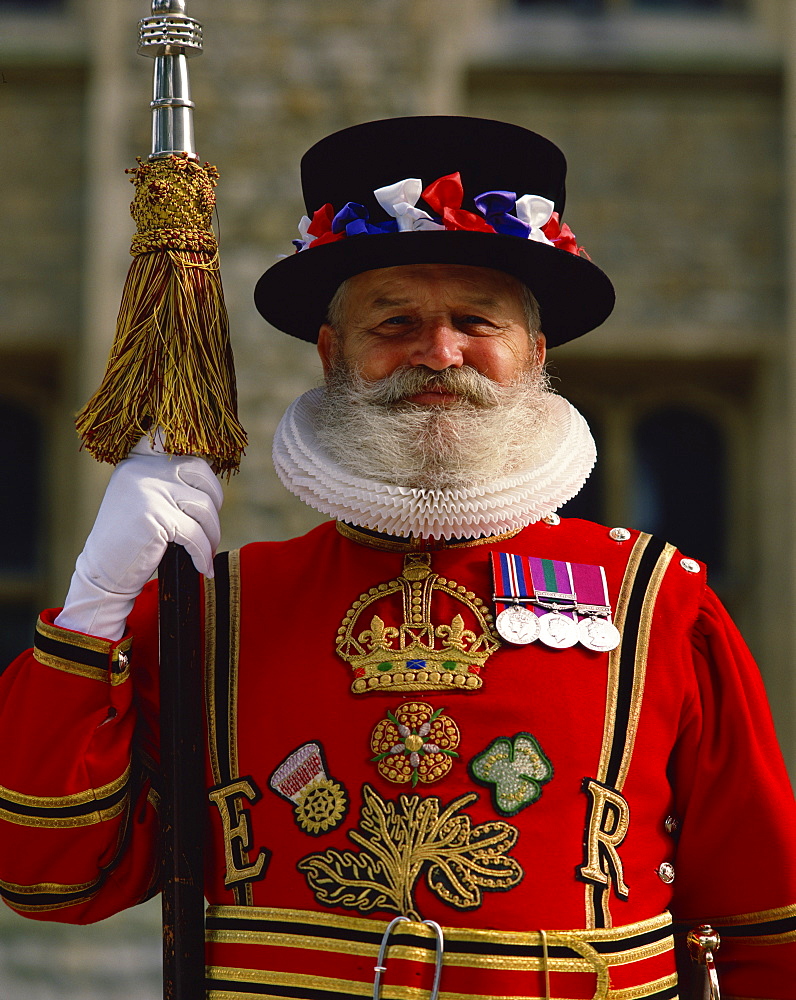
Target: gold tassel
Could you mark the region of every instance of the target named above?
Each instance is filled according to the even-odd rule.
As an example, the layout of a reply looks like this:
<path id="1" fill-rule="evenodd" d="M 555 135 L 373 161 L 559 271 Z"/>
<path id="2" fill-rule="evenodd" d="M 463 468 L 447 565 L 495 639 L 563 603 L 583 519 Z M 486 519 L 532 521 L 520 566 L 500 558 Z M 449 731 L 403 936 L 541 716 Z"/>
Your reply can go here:
<path id="1" fill-rule="evenodd" d="M 165 450 L 172 454 L 198 454 L 208 458 L 216 470 L 230 475 L 237 471 L 247 438 L 238 420 L 234 370 L 216 243 L 211 224 L 218 173 L 209 163 L 202 166 L 186 157 L 173 156 L 145 163 L 130 171 L 137 190 L 130 210 L 138 228 L 130 249 L 134 257 L 126 280 L 112 350 L 102 385 L 77 416 L 76 427 L 85 447 L 96 459 L 117 464 L 143 435 L 162 428 Z"/>

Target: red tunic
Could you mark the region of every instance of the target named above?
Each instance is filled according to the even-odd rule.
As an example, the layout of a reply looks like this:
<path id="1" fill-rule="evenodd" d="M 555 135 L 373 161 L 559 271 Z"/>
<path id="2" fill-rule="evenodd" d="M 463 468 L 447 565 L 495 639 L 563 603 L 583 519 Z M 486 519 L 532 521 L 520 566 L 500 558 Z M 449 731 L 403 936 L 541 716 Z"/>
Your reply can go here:
<path id="1" fill-rule="evenodd" d="M 645 534 L 616 541 L 602 526 L 569 520 L 534 525 L 513 536 L 442 547 L 426 554 L 327 524 L 296 540 L 252 545 L 217 560 L 217 578 L 206 593 L 208 752 L 208 997 L 368 995 L 381 936 L 393 916 L 409 917 L 391 933 L 383 995 L 432 985 L 437 930 L 445 936 L 442 996 L 537 997 L 572 997 L 677 997 L 670 912 L 678 930 L 709 921 L 723 934 L 718 959 L 723 996 L 793 1000 L 796 990 L 796 812 L 759 675 L 736 629 L 705 583 L 703 569 Z M 97 920 L 151 895 L 157 833 L 157 761 L 155 593 L 150 586 L 138 601 L 125 639 L 115 644 L 53 627 L 53 611 L 42 616 L 35 651 L 20 656 L 0 677 L 0 890 L 10 906 L 31 917 L 82 922 Z M 615 652 L 508 645 L 493 631 L 492 551 L 603 566 L 622 644 Z"/>

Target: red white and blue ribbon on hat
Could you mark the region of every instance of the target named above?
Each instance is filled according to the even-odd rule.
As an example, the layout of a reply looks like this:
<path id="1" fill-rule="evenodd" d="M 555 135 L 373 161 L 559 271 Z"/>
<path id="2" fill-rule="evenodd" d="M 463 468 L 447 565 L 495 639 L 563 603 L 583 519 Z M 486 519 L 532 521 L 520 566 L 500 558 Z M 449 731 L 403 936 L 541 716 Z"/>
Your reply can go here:
<path id="1" fill-rule="evenodd" d="M 566 224 L 562 224 L 552 201 L 539 195 L 525 194 L 519 197 L 513 191 L 495 190 L 481 193 L 473 199 L 479 214 L 463 209 L 464 193 L 460 173 L 456 172 L 439 178 L 424 188 L 419 178 L 408 178 L 375 190 L 373 195 L 390 218 L 384 222 L 372 223 L 366 206 L 350 201 L 336 212 L 329 202 L 314 212 L 312 218 L 303 216 L 299 225 L 300 239 L 293 241 L 297 252 L 350 237 L 403 232 L 438 231 L 460 231 L 494 233 L 532 240 L 581 256 L 589 257 L 577 244 L 575 236 Z M 431 211 L 416 207 L 421 198 Z"/>

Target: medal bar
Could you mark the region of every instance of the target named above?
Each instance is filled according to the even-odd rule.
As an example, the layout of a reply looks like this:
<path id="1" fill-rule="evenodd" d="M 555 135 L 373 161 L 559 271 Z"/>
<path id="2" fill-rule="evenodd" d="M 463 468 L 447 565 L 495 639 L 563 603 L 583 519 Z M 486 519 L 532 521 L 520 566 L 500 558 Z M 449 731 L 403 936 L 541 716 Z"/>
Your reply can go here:
<path id="1" fill-rule="evenodd" d="M 496 629 L 503 639 L 514 645 L 527 645 L 538 639 L 553 649 L 568 648 L 578 643 L 595 652 L 611 651 L 619 644 L 621 637 L 611 620 L 611 610 L 604 567 L 507 553 L 492 552 L 490 556 L 492 566 L 496 612 Z"/>

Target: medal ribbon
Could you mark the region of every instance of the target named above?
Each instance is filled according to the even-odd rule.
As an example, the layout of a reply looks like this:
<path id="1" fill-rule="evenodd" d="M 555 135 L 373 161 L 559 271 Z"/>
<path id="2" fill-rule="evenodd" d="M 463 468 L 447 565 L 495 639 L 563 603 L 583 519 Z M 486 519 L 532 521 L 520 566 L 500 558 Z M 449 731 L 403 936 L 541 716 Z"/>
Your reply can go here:
<path id="1" fill-rule="evenodd" d="M 526 556 L 500 552 L 491 552 L 491 558 L 493 574 L 494 597 L 497 615 L 514 603 L 527 604 L 533 600 L 533 588 Z"/>
<path id="2" fill-rule="evenodd" d="M 611 609 L 608 594 L 607 582 L 603 566 L 572 563 L 571 567 L 578 612 L 610 617 Z"/>
<path id="3" fill-rule="evenodd" d="M 558 604 L 560 613 L 575 619 L 575 612 L 606 617 L 610 620 L 611 610 L 604 567 L 597 565 L 571 563 L 564 561 L 500 552 L 491 552 L 495 606 L 497 615 L 513 604 L 533 604 L 535 613 L 542 615 L 551 610 L 550 604 Z"/>
<path id="4" fill-rule="evenodd" d="M 559 605 L 559 612 L 573 619 L 576 601 L 572 575 L 572 565 L 566 561 L 538 558 L 540 557 L 528 557 L 535 597 L 535 603 L 542 614 L 552 610 L 550 604 Z"/>

